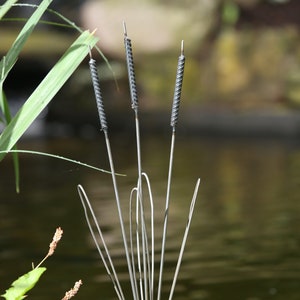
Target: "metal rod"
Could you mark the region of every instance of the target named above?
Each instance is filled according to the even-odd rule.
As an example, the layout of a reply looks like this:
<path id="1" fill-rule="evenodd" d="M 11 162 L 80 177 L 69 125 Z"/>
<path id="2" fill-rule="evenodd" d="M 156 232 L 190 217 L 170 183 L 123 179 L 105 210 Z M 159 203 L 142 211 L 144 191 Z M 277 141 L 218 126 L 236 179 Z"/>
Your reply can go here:
<path id="1" fill-rule="evenodd" d="M 197 199 L 198 191 L 200 184 L 200 178 L 198 178 L 195 188 L 193 196 L 190 207 L 187 224 L 186 227 L 184 234 L 182 244 L 181 242 L 181 247 L 179 255 L 175 272 L 173 279 L 173 281 L 170 292 L 169 296 L 169 300 L 171 300 L 173 297 L 174 292 L 181 264 L 187 239 L 190 227 L 193 214 L 196 200 Z"/>
<path id="2" fill-rule="evenodd" d="M 84 189 L 80 184 L 77 188 L 84 211 L 86 220 L 93 239 L 95 243 L 96 247 L 101 258 L 107 273 L 111 280 L 113 284 L 115 290 L 120 300 L 125 300 L 125 299 L 118 277 L 116 272 L 109 252 L 96 216 Z M 93 229 L 90 220 L 89 216 L 88 211 L 91 215 L 93 221 L 95 225 L 106 255 L 108 262 L 107 262 L 101 249 Z"/>
<path id="3" fill-rule="evenodd" d="M 175 131 L 173 128 L 171 143 L 170 155 L 169 164 L 168 178 L 167 187 L 166 202 L 165 206 L 164 221 L 163 225 L 162 242 L 161 249 L 160 266 L 158 284 L 157 299 L 160 300 L 161 296 L 162 283 L 163 273 L 164 264 L 165 248 L 167 232 L 168 219 L 169 209 L 170 194 L 171 182 L 172 175 L 173 159 L 174 152 L 175 136 Z"/>
<path id="4" fill-rule="evenodd" d="M 137 286 L 137 280 L 136 276 L 137 270 L 136 272 L 135 253 L 133 237 L 133 233 L 134 229 L 132 223 L 133 225 L 133 201 L 134 193 L 137 193 L 138 191 L 136 186 L 135 188 L 133 188 L 130 194 L 130 203 L 129 207 L 130 225 L 129 232 L 130 230 L 130 239 L 131 257 L 132 267 L 136 294 L 139 300 L 139 295 L 137 291 L 138 287 Z M 137 237 L 137 220 L 135 226 L 135 232 Z M 135 221 L 137 217 L 136 218 L 137 212 L 135 215 Z M 138 254 L 138 250 L 137 248 L 137 252 Z M 139 277 L 141 277 L 140 275 L 139 273 Z"/>
<path id="5" fill-rule="evenodd" d="M 118 188 L 117 184 L 115 171 L 113 161 L 111 149 L 109 140 L 107 130 L 103 130 L 104 132 L 107 150 L 111 172 L 113 184 L 115 195 L 117 206 L 120 224 L 123 240 L 126 257 L 127 263 L 130 279 L 133 296 L 134 300 L 137 300 L 137 297 L 134 284 L 133 270 L 132 272 L 130 257 L 127 242 L 124 224 L 120 202 Z"/>
<path id="6" fill-rule="evenodd" d="M 155 252 L 155 247 L 154 242 L 155 244 L 154 217 L 154 205 L 152 193 L 151 188 L 150 181 L 146 173 L 141 174 L 145 177 L 147 187 L 148 187 L 149 198 L 150 208 L 150 216 L 151 236 L 151 268 L 149 262 L 149 285 L 150 289 L 149 292 L 149 296 L 150 300 L 152 300 L 154 296 L 154 264 L 155 260 L 154 256 Z M 149 254 L 149 249 L 148 251 L 148 256 Z M 150 256 L 149 259 L 150 261 Z"/>

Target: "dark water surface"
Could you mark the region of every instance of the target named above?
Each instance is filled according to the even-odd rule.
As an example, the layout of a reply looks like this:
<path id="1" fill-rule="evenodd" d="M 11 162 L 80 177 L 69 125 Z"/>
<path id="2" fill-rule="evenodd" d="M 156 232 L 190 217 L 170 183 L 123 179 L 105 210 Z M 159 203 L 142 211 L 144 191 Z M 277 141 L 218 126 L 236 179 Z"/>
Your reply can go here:
<path id="1" fill-rule="evenodd" d="M 190 233 L 174 299 L 196 299 L 219 300 L 300 299 L 300 144 L 294 141 L 243 139 L 211 139 L 178 135 L 176 144 L 167 248 L 163 299 L 166 299 L 185 225 L 190 202 L 197 177 L 202 180 Z M 110 176 L 55 159 L 22 154 L 21 159 L 21 192 L 18 196 L 14 191 L 14 181 L 11 160 L 8 156 L 0 165 L 1 174 L 0 191 L 0 293 L 4 291 L 14 279 L 29 270 L 33 261 L 36 265 L 46 253 L 56 227 L 61 226 L 64 231 L 64 236 L 54 255 L 44 263 L 48 270 L 30 294 L 30 299 L 60 299 L 76 280 L 82 279 L 84 283 L 76 299 L 116 299 L 111 283 L 107 277 L 88 230 L 76 188 L 79 183 L 84 186 L 94 206 L 112 254 L 126 294 L 131 298 L 126 270 L 125 260 Z M 143 169 L 149 174 L 155 199 L 156 249 L 159 248 L 165 197 L 170 136 L 143 137 L 142 146 Z M 18 148 L 48 152 L 65 156 L 104 168 L 108 166 L 102 135 L 94 141 L 70 139 L 36 141 L 24 141 Z M 129 194 L 136 181 L 136 166 L 134 136 L 115 136 L 111 141 L 116 170 L 128 176 L 118 178 L 123 213 L 127 220 Z"/>

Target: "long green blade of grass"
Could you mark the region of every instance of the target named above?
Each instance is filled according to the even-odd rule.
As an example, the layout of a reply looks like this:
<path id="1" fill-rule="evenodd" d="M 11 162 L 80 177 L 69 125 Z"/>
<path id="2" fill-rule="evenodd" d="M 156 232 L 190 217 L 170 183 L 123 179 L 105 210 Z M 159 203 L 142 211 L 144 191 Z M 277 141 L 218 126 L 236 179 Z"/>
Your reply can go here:
<path id="1" fill-rule="evenodd" d="M 7 0 L 4 4 L 0 6 L 0 21 L 3 17 L 9 10 L 11 8 L 13 4 L 14 4 L 19 0 Z"/>
<path id="2" fill-rule="evenodd" d="M 99 168 L 82 162 L 77 160 L 75 160 L 62 156 L 49 153 L 42 152 L 30 150 L 21 150 L 15 149 L 17 150 L 12 149 L 14 150 L 6 151 L 1 151 L 0 149 L 0 154 L 5 153 L 3 154 L 12 153 L 12 154 L 19 153 L 28 154 L 44 156 L 52 158 L 59 159 L 65 161 L 82 166 L 88 168 L 98 171 L 111 174 L 111 172 L 104 169 Z M 126 176 L 126 175 L 118 173 L 115 173 L 116 175 L 121 176 Z"/>
<path id="3" fill-rule="evenodd" d="M 28 20 L 22 29 L 11 47 L 5 56 L 3 56 L 0 62 L 0 108 L 4 114 L 8 123 L 10 118 L 10 113 L 9 108 L 3 95 L 3 83 L 9 72 L 15 63 L 25 43 L 39 21 L 41 17 L 48 7 L 52 0 L 43 0 L 39 6 L 37 7 L 35 11 Z M 4 5 L 0 7 L 0 19 L 12 6 L 17 0 L 9 0 L 4 3 Z"/>
<path id="4" fill-rule="evenodd" d="M 11 115 L 9 107 L 3 93 L 3 84 L 5 79 L 15 63 L 25 43 L 39 21 L 41 17 L 48 7 L 52 0 L 43 0 L 29 19 L 23 27 L 6 56 L 4 56 L 0 62 L 0 109 L 3 113 L 7 124 L 11 121 Z M 18 154 L 14 152 L 13 159 L 16 182 L 16 191 L 19 192 L 19 167 Z M 0 8 L 0 21 L 3 17 L 9 10 L 18 0 L 7 0 Z"/>
<path id="5" fill-rule="evenodd" d="M 3 91 L 1 92 L 0 93 L 0 108 L 4 114 L 5 120 L 3 120 L 3 123 L 8 124 L 11 120 L 11 114 L 9 109 L 7 100 L 5 95 Z M 16 152 L 12 153 L 14 170 L 15 174 L 15 178 L 16 192 L 19 193 L 20 189 L 20 176 L 19 163 L 18 154 L 19 153 Z M 15 150 L 17 150 L 17 145 L 16 145 L 12 148 Z"/>
<path id="6" fill-rule="evenodd" d="M 48 74 L 28 99 L 1 134 L 0 139 L 0 149 L 6 151 L 10 150 L 42 111 L 53 98 L 67 80 L 73 73 L 79 65 L 88 54 L 90 50 L 97 42 L 97 38 L 91 33 L 85 30 L 70 47 Z M 0 160 L 2 160 L 5 154 L 0 154 Z"/>
<path id="7" fill-rule="evenodd" d="M 28 20 L 20 32 L 4 59 L 2 59 L 0 63 L 1 77 L 1 84 L 5 79 L 9 72 L 15 63 L 19 54 L 22 50 L 23 46 L 39 21 L 41 17 L 48 7 L 53 0 L 43 0 L 35 11 Z"/>

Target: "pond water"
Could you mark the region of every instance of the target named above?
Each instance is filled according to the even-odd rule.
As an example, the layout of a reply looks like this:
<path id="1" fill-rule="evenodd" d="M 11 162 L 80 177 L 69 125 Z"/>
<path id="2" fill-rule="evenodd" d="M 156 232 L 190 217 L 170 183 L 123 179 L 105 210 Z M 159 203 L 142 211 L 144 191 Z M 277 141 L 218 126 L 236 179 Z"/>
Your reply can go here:
<path id="1" fill-rule="evenodd" d="M 300 283 L 300 143 L 290 140 L 207 138 L 178 134 L 176 141 L 168 233 L 163 294 L 163 299 L 167 298 L 194 188 L 197 178 L 201 177 L 201 185 L 174 299 L 236 300 L 283 299 L 299 299 Z M 83 185 L 93 204 L 126 294 L 131 298 L 125 260 L 111 180 L 109 175 L 52 158 L 22 154 L 21 159 L 21 194 L 15 194 L 13 171 L 10 156 L 1 162 L 0 241 L 0 289 L 2 293 L 14 279 L 29 270 L 33 261 L 36 265 L 46 253 L 56 227 L 61 226 L 65 233 L 54 255 L 43 264 L 48 269 L 38 284 L 30 293 L 30 299 L 61 299 L 66 291 L 79 279 L 83 279 L 83 285 L 76 299 L 116 299 L 112 285 L 106 274 L 88 230 L 76 188 L 79 183 Z M 142 141 L 142 151 L 143 169 L 150 178 L 154 197 L 156 230 L 156 249 L 160 248 L 161 232 L 166 188 L 170 142 L 170 137 L 163 134 L 159 136 L 143 136 Z M 67 138 L 24 141 L 19 145 L 19 149 L 31 149 L 65 156 L 104 168 L 108 168 L 104 139 L 101 134 L 93 140 Z M 131 188 L 135 185 L 137 178 L 134 135 L 120 134 L 111 138 L 116 171 L 128 175 L 117 178 L 124 217 L 128 220 L 128 201 Z"/>

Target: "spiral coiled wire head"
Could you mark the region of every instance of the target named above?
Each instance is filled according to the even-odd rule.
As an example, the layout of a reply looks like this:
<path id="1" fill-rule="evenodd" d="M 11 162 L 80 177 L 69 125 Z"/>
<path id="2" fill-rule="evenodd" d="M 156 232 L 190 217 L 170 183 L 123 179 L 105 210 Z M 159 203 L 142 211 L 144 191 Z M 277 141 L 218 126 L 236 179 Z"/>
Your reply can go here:
<path id="1" fill-rule="evenodd" d="M 128 37 L 125 23 L 123 23 L 124 31 L 124 40 L 125 50 L 127 65 L 129 82 L 129 86 L 130 90 L 132 107 L 135 111 L 138 109 L 138 102 L 136 85 L 135 74 L 134 64 L 133 57 L 131 41 Z"/>
<path id="2" fill-rule="evenodd" d="M 100 82 L 97 69 L 96 62 L 90 55 L 89 66 L 94 90 L 97 107 L 100 121 L 101 129 L 101 130 L 106 131 L 108 128 L 104 108 L 101 90 L 100 87 Z"/>
<path id="3" fill-rule="evenodd" d="M 176 76 L 175 87 L 173 101 L 172 111 L 171 116 L 171 121 L 170 123 L 174 130 L 176 126 L 178 121 L 179 108 L 181 95 L 183 78 L 184 72 L 185 59 L 183 47 L 183 42 L 182 40 L 181 47 L 181 53 L 178 59 L 177 71 Z"/>

